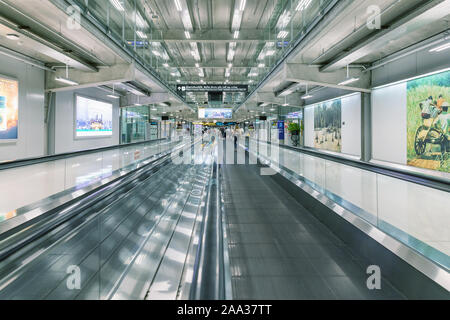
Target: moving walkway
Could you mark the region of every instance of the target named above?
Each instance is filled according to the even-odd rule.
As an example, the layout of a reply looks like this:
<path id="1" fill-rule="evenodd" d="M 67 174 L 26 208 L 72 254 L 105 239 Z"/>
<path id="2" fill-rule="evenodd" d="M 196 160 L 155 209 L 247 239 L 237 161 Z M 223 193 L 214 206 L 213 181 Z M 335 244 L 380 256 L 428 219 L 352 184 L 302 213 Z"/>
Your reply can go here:
<path id="1" fill-rule="evenodd" d="M 273 161 L 263 149 L 256 149 L 258 163 L 251 164 L 249 160 L 253 151 L 242 144 L 236 150 L 235 157 L 244 152 L 246 164 L 228 164 L 220 159 L 219 148 L 227 148 L 226 140 L 217 138 L 207 143 L 193 140 L 189 143 L 160 141 L 153 143 L 153 151 L 135 159 L 126 165 L 93 180 L 92 184 L 70 188 L 39 203 L 28 206 L 28 210 L 17 210 L 16 216 L 0 223 L 0 299 L 373 299 L 448 298 L 448 269 L 384 233 L 384 238 L 380 241 L 376 229 L 366 229 L 370 223 L 351 213 L 338 199 L 320 194 L 318 186 L 279 161 Z M 382 271 L 381 290 L 369 290 L 367 286 L 367 266 L 379 264 Z M 173 159 L 195 148 L 201 153 L 192 152 L 198 161 L 177 164 Z M 274 175 L 261 175 L 261 169 L 271 167 Z M 299 156 L 306 156 L 302 151 L 281 147 Z M 428 269 L 424 271 L 413 264 L 420 260 Z M 389 264 L 403 276 L 396 280 Z M 399 252 L 391 252 L 392 244 L 400 248 Z M 7 163 L 14 171 L 20 164 Z M 145 144 L 123 147 L 140 148 Z M 317 162 L 323 159 L 316 155 Z"/>

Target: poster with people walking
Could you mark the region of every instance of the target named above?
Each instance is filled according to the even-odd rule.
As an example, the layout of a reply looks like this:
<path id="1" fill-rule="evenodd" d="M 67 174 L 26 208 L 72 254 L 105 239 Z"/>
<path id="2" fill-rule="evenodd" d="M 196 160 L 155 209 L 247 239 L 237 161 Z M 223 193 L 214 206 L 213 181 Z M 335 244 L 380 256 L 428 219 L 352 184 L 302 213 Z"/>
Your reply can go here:
<path id="1" fill-rule="evenodd" d="M 413 80 L 407 83 L 407 161 L 408 165 L 437 171 L 450 172 L 449 152 L 450 152 L 449 128 L 450 116 L 449 118 L 450 88 L 450 71 L 445 72 Z"/>
<path id="2" fill-rule="evenodd" d="M 342 99 L 337 99 L 331 101 L 319 104 L 314 109 L 314 147 L 317 148 L 337 152 L 341 152 L 342 148 Z"/>

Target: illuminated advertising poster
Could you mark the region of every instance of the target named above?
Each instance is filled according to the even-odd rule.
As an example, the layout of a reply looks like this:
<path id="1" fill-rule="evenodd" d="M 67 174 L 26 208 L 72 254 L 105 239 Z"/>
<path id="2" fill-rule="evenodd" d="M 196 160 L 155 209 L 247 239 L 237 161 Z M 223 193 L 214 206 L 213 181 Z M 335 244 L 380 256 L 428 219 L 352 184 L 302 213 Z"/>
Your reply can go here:
<path id="1" fill-rule="evenodd" d="M 341 121 L 342 117 L 342 103 L 341 99 L 338 99 L 323 103 L 316 106 L 314 110 L 314 147 L 320 149 L 338 152 L 341 152 L 342 144 L 342 125 Z"/>
<path id="2" fill-rule="evenodd" d="M 18 140 L 18 102 L 19 96 L 18 81 L 2 78 L 0 76 L 0 141 L 13 140 Z"/>
<path id="3" fill-rule="evenodd" d="M 232 109 L 225 109 L 213 108 L 207 109 L 209 108 L 202 108 L 204 109 L 199 109 L 199 118 L 202 119 L 232 119 Z"/>
<path id="4" fill-rule="evenodd" d="M 79 138 L 106 137 L 112 136 L 112 114 L 113 104 L 91 99 L 80 96 L 76 96 L 76 137 Z"/>
<path id="5" fill-rule="evenodd" d="M 450 71 L 410 81 L 407 84 L 407 157 L 408 165 L 428 169 L 446 172 L 450 172 L 450 162 L 449 158 L 450 146 L 450 134 L 449 130 L 450 118 L 449 110 L 450 102 Z"/>

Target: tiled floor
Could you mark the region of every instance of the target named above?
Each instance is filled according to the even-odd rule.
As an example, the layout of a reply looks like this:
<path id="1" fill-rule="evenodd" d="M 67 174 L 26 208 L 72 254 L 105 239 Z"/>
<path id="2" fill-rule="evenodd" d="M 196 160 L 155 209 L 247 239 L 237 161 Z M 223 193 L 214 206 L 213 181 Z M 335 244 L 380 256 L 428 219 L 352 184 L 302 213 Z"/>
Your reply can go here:
<path id="1" fill-rule="evenodd" d="M 382 280 L 381 290 L 369 290 L 366 285 L 367 277 L 364 263 L 350 252 L 343 242 L 316 219 L 291 196 L 267 176 L 260 176 L 255 169 L 247 165 L 225 165 L 223 171 L 225 211 L 229 236 L 229 249 L 234 299 L 404 299 L 404 296 L 386 281 Z"/>

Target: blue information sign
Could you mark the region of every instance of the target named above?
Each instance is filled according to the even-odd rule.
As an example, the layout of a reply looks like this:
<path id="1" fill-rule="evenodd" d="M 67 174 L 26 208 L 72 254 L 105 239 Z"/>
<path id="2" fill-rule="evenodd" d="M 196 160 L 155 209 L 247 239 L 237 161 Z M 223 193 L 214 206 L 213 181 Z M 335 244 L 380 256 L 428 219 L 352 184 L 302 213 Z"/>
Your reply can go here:
<path id="1" fill-rule="evenodd" d="M 284 130 L 284 121 L 278 121 L 277 126 L 279 133 L 279 140 L 283 140 L 285 139 Z"/>

